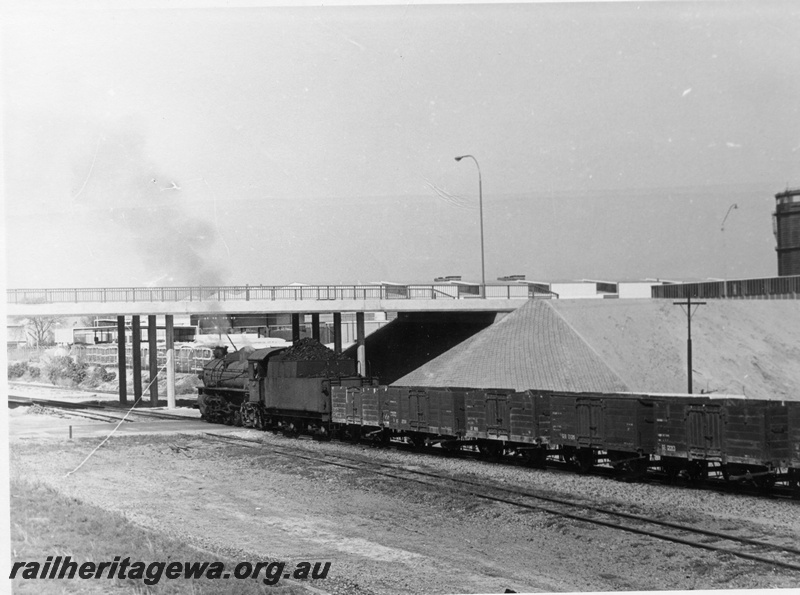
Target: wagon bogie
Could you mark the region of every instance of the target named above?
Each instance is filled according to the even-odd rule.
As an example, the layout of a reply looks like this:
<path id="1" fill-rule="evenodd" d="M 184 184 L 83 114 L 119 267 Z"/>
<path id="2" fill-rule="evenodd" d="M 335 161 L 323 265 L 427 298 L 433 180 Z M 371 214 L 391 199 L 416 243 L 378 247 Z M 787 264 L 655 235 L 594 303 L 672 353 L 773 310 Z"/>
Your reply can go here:
<path id="1" fill-rule="evenodd" d="M 529 444 L 513 444 L 508 447 L 510 452 L 513 456 L 522 460 L 525 465 L 535 468 L 544 468 L 546 464 L 550 452 L 546 444 L 531 445 Z"/>
<path id="2" fill-rule="evenodd" d="M 789 469 L 787 473 L 787 482 L 790 489 L 791 493 L 793 499 L 800 499 L 800 469 Z"/>
<path id="3" fill-rule="evenodd" d="M 586 473 L 590 472 L 597 462 L 597 451 L 591 448 L 573 446 L 569 445 L 565 445 L 560 448 L 558 452 L 563 462 L 572 467 L 580 473 Z"/>
<path id="4" fill-rule="evenodd" d="M 682 480 L 691 485 L 698 485 L 703 483 L 707 478 L 709 474 L 709 468 L 720 469 L 718 465 L 707 460 L 697 459 L 691 460 L 686 458 L 676 457 L 662 457 L 660 461 L 660 465 L 663 471 L 667 476 L 669 483 L 677 483 Z"/>
<path id="5" fill-rule="evenodd" d="M 505 452 L 505 446 L 503 442 L 498 440 L 479 439 L 477 442 L 478 451 L 482 457 L 489 459 L 498 458 L 502 457 Z"/>
<path id="6" fill-rule="evenodd" d="M 615 469 L 623 474 L 626 478 L 640 478 L 644 476 L 649 469 L 650 463 L 650 455 L 640 452 L 633 452 L 610 450 L 605 454 L 609 464 Z"/>

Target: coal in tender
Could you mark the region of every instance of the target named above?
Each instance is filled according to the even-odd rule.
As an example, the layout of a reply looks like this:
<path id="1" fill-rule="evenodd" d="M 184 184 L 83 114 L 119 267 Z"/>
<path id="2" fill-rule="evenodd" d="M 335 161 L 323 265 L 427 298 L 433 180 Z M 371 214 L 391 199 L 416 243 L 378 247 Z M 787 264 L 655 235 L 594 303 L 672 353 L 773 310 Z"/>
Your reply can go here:
<path id="1" fill-rule="evenodd" d="M 323 361 L 339 359 L 334 351 L 328 348 L 315 339 L 306 337 L 300 340 L 281 354 L 281 361 Z"/>

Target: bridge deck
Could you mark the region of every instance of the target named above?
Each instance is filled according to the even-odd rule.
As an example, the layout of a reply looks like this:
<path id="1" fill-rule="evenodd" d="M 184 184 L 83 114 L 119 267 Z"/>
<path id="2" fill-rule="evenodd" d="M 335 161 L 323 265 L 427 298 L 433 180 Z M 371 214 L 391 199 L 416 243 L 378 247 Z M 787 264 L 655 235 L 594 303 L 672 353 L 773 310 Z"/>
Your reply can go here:
<path id="1" fill-rule="evenodd" d="M 444 284 L 440 285 L 346 285 L 288 286 L 231 286 L 209 287 L 14 289 L 7 290 L 7 315 L 74 315 L 177 314 L 231 313 L 237 312 L 316 313 L 368 311 L 513 311 L 530 297 L 528 285 L 459 285 Z"/>

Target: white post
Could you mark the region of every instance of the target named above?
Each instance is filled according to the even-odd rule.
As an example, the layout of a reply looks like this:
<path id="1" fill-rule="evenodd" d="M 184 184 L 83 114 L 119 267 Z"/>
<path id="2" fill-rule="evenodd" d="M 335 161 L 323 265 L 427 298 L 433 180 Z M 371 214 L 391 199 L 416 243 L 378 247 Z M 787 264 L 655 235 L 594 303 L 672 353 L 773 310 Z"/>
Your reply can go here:
<path id="1" fill-rule="evenodd" d="M 166 350 L 167 402 L 168 409 L 176 409 L 175 386 L 174 342 L 174 332 L 173 315 L 165 315 Z"/>

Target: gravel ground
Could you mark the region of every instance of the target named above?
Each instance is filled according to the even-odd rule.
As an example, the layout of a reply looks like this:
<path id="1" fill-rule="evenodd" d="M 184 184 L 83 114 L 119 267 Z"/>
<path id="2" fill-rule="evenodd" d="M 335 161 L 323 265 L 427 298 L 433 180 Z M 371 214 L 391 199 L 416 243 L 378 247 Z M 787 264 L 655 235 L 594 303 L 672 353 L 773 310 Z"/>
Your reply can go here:
<path id="1" fill-rule="evenodd" d="M 482 500 L 442 487 L 424 485 L 256 450 L 220 444 L 194 436 L 170 435 L 109 440 L 79 471 L 65 478 L 87 455 L 98 441 L 12 440 L 11 474 L 44 482 L 69 495 L 118 512 L 140 524 L 185 540 L 200 548 L 243 559 L 332 561 L 329 578 L 312 585 L 329 593 L 502 593 L 506 589 L 524 592 L 716 589 L 794 587 L 800 586 L 800 573 L 780 570 L 722 555 Z M 740 496 L 497 465 L 482 462 L 342 444 L 288 439 L 251 430 L 240 430 L 239 436 L 263 440 L 268 445 L 370 458 L 421 469 L 617 506 L 621 509 L 768 540 L 800 544 L 800 516 L 797 502 Z M 17 416 L 11 423 L 24 423 L 24 416 Z"/>

